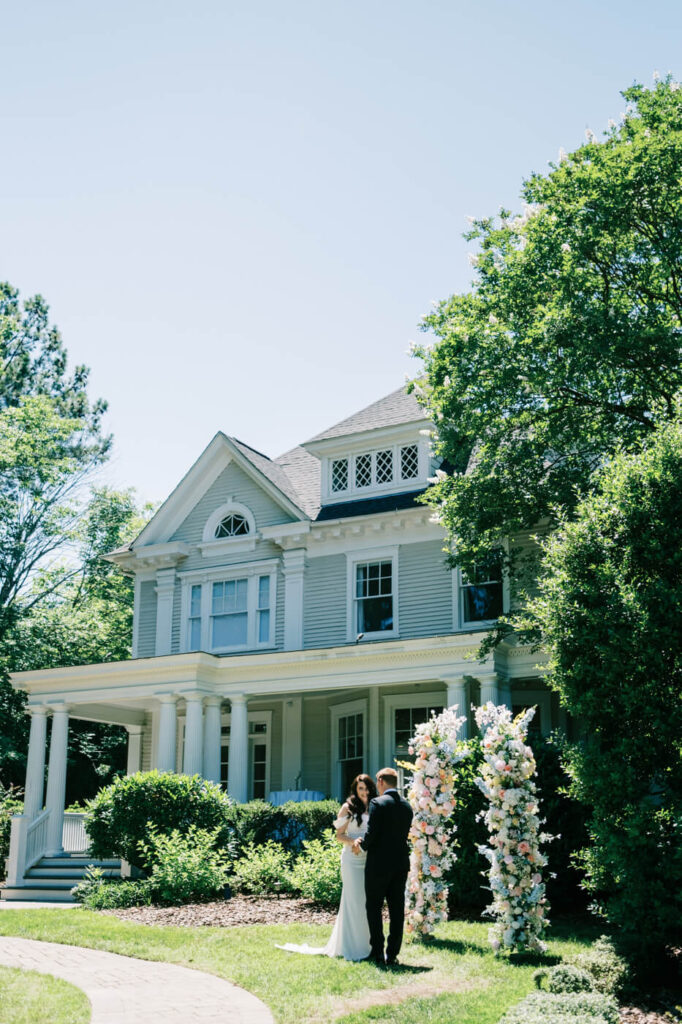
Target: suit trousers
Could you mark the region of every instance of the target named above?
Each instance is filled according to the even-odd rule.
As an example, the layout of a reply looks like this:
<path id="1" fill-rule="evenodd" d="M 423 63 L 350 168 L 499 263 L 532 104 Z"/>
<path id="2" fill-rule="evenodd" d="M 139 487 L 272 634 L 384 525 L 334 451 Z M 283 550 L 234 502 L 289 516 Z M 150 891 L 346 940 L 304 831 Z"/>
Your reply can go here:
<path id="1" fill-rule="evenodd" d="M 383 903 L 387 901 L 389 916 L 389 933 L 386 948 L 386 959 L 392 959 L 397 957 L 401 947 L 403 935 L 405 906 L 405 893 L 408 871 L 408 867 L 402 867 L 386 872 L 375 870 L 367 866 L 365 874 L 366 911 L 370 934 L 371 955 L 373 959 L 384 961 L 384 939 L 382 917 Z"/>

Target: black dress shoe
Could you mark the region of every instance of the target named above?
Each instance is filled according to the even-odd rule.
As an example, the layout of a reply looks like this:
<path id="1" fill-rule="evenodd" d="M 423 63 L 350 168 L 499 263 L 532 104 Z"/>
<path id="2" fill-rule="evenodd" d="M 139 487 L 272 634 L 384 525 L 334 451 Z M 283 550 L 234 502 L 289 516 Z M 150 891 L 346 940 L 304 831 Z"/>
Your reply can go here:
<path id="1" fill-rule="evenodd" d="M 384 959 L 376 957 L 371 954 L 357 962 L 361 963 L 365 963 L 372 964 L 378 967 L 384 967 L 385 963 Z"/>
<path id="2" fill-rule="evenodd" d="M 385 965 L 388 966 L 395 966 L 399 965 L 399 962 L 397 957 L 387 957 L 385 961 Z"/>

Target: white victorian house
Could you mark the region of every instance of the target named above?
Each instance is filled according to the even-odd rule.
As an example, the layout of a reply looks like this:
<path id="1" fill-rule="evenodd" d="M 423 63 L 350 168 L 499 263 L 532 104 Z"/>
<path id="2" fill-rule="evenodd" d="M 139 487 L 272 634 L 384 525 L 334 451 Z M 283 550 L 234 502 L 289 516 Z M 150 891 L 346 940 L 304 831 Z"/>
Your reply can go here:
<path id="1" fill-rule="evenodd" d="M 430 455 L 427 421 L 415 398 L 402 388 L 273 460 L 233 437 L 218 433 L 133 543 L 106 556 L 135 581 L 133 656 L 129 661 L 14 674 L 12 684 L 28 693 L 31 724 L 24 815 L 14 819 L 7 896 L 34 895 L 54 871 L 66 870 L 61 856 L 80 844 L 70 833 L 80 825 L 63 814 L 69 720 L 75 718 L 123 725 L 129 733 L 128 772 L 144 769 L 197 773 L 222 784 L 237 801 L 305 792 L 342 798 L 352 777 L 362 770 L 373 772 L 404 754 L 414 726 L 432 710 L 456 703 L 462 711 L 489 699 L 515 708 L 537 703 L 543 733 L 558 723 L 558 708 L 536 669 L 537 655 L 504 643 L 483 665 L 474 659 L 481 637 L 508 602 L 501 579 L 466 580 L 445 565 L 444 531 L 417 500 L 437 467 Z M 43 789 L 48 718 L 51 722 L 46 793 Z"/>

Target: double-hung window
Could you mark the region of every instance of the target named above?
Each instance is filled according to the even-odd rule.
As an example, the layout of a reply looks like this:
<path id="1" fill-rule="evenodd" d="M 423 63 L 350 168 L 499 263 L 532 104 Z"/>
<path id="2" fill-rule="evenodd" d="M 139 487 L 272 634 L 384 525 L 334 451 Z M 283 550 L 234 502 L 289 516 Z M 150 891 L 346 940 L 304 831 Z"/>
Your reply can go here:
<path id="1" fill-rule="evenodd" d="M 477 564 L 471 577 L 467 576 L 461 571 L 460 600 L 461 618 L 463 625 L 496 620 L 503 613 L 503 591 L 501 559 L 497 556 L 492 556 Z"/>
<path id="2" fill-rule="evenodd" d="M 349 571 L 348 575 L 349 595 L 349 640 L 368 637 L 384 638 L 397 635 L 397 554 L 392 549 L 366 555 L 349 556 Z"/>
<path id="3" fill-rule="evenodd" d="M 189 573 L 185 593 L 185 633 L 184 650 L 203 650 L 220 653 L 274 646 L 276 583 L 276 571 L 274 563 L 243 567 L 241 571 L 212 570 L 198 579 L 196 573 Z"/>

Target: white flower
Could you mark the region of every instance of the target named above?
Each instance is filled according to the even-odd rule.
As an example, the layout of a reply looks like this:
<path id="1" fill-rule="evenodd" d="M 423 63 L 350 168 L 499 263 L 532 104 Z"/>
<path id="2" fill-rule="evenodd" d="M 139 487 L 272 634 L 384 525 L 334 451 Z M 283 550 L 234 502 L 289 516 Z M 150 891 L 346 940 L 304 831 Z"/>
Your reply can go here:
<path id="1" fill-rule="evenodd" d="M 593 143 L 596 139 L 595 133 L 589 128 L 585 132 L 585 136 L 588 143 Z"/>
<path id="2" fill-rule="evenodd" d="M 561 163 L 567 159 L 567 154 L 564 148 L 560 147 L 558 155 L 558 162 Z"/>
<path id="3" fill-rule="evenodd" d="M 660 73 L 658 70 L 654 70 L 653 75 L 653 81 L 656 82 L 660 81 Z"/>
<path id="4" fill-rule="evenodd" d="M 475 254 L 471 253 L 467 253 L 467 258 L 469 263 L 472 267 L 476 267 L 479 261 L 479 257 Z"/>
<path id="5" fill-rule="evenodd" d="M 611 117 L 608 121 L 608 126 L 610 129 L 614 129 L 618 126 L 617 125 L 616 121 L 612 118 Z"/>
<path id="6" fill-rule="evenodd" d="M 561 250 L 564 252 L 569 252 L 571 251 L 571 247 L 569 243 L 568 242 L 564 242 L 561 246 Z"/>
<path id="7" fill-rule="evenodd" d="M 674 81 L 670 83 L 670 90 L 674 92 L 678 91 L 680 88 L 680 83 Z"/>

